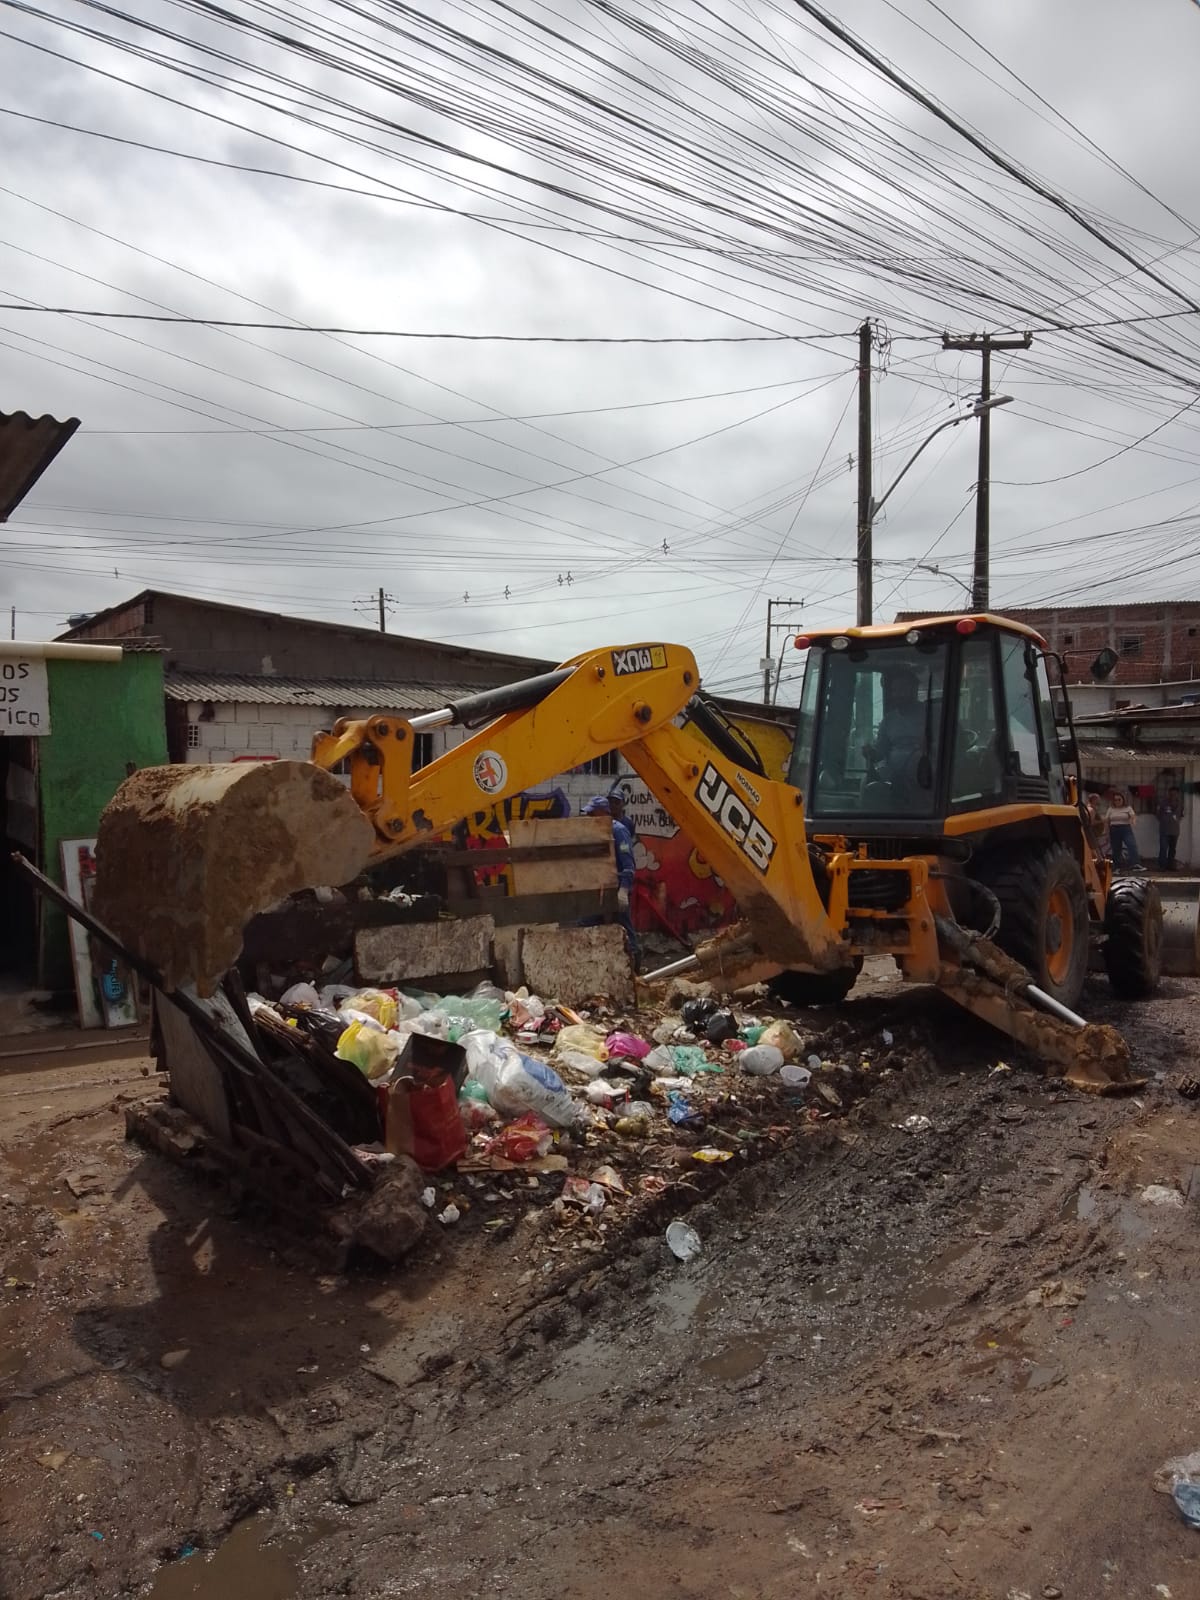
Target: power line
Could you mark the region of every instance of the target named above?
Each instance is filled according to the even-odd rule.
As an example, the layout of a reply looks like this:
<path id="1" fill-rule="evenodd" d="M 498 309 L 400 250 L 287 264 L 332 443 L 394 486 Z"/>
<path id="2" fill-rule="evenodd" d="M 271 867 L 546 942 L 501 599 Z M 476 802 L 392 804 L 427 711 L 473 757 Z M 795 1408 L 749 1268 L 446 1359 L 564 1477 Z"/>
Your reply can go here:
<path id="1" fill-rule="evenodd" d="M 780 333 L 689 336 L 683 335 L 555 335 L 421 331 L 273 322 L 261 322 L 218 318 L 100 310 L 82 308 L 0 302 L 0 311 L 36 313 L 98 319 L 132 321 L 258 331 L 329 334 L 363 337 L 533 344 L 610 345 L 694 345 L 760 343 L 802 343 L 848 338 L 850 333 L 830 333 L 803 335 Z"/>

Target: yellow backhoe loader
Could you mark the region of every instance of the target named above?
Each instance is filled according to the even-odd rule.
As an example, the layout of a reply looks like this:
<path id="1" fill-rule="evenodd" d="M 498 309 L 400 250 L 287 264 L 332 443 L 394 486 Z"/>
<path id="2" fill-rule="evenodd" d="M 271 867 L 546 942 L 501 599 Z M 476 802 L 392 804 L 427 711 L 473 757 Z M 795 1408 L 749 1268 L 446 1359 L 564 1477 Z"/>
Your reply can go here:
<path id="1" fill-rule="evenodd" d="M 788 779 L 769 776 L 751 742 L 702 696 L 695 658 L 684 646 L 654 643 L 590 651 L 539 677 L 469 696 L 428 715 L 347 720 L 315 738 L 311 763 L 156 768 L 134 774 L 107 809 L 99 831 L 96 912 L 173 985 L 210 984 L 236 959 L 248 917 L 298 887 L 349 882 L 370 859 L 387 857 L 445 832 L 466 814 L 618 749 L 735 895 L 741 920 L 684 963 L 729 988 L 764 980 L 792 1004 L 834 1003 L 847 996 L 866 956 L 893 956 L 905 980 L 932 985 L 1031 1049 L 1080 1086 L 1103 1091 L 1132 1083 L 1127 1047 L 1117 1031 L 1076 1016 L 1092 945 L 1099 945 L 1113 991 L 1132 999 L 1153 993 L 1162 968 L 1163 908 L 1151 880 L 1113 878 L 1084 821 L 1068 701 L 1043 640 L 1021 624 L 985 614 L 800 635 L 806 670 Z M 475 732 L 414 773 L 414 734 L 453 725 Z"/>

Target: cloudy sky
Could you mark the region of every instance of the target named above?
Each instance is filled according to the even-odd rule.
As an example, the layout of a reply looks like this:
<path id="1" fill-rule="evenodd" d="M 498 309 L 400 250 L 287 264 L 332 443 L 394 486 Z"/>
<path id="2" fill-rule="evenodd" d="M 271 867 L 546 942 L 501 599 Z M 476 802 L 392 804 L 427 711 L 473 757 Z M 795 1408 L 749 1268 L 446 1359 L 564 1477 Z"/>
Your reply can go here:
<path id="1" fill-rule="evenodd" d="M 592 645 L 668 637 L 694 645 L 710 686 L 753 692 L 770 597 L 798 603 L 785 617 L 811 626 L 854 618 L 855 328 L 868 315 L 876 328 L 876 495 L 939 424 L 970 410 L 979 358 L 942 352 L 941 332 L 1035 330 L 1031 351 L 995 359 L 994 390 L 1014 397 L 993 419 L 993 604 L 1200 595 L 1200 181 L 1194 161 L 1200 5 L 1184 0 L 841 0 L 353 0 L 146 0 L 129 11 L 80 0 L 1 1 L 0 297 L 0 317 L 0 409 L 81 417 L 81 430 L 0 535 L 1 595 L 30 639 L 151 585 L 331 620 L 372 619 L 382 585 L 391 630 L 562 659 Z M 961 604 L 974 528 L 975 425 L 944 429 L 889 500 L 876 529 L 875 614 Z M 257 330 L 64 313 L 125 312 L 276 326 Z"/>

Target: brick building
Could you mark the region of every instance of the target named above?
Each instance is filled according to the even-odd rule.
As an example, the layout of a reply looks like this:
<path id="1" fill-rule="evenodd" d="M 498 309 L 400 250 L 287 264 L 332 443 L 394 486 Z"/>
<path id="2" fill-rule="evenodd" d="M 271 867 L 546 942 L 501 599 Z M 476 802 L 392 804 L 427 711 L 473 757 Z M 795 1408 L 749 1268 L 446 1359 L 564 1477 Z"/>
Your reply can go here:
<path id="1" fill-rule="evenodd" d="M 1157 602 L 1117 605 L 1006 609 L 1004 614 L 1035 629 L 1066 662 L 1073 703 L 1080 714 L 1118 709 L 1127 704 L 1161 705 L 1181 698 L 1180 689 L 1200 695 L 1200 601 Z M 1108 648 L 1119 658 L 1111 675 L 1100 683 L 1093 682 L 1090 668 L 1101 651 Z"/>

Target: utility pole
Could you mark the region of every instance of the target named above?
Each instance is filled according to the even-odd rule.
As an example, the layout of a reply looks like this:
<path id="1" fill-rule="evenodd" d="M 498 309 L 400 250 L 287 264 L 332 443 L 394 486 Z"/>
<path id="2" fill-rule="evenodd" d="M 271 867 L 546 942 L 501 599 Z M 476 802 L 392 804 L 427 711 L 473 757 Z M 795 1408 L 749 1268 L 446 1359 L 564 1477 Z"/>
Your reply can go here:
<path id="1" fill-rule="evenodd" d="M 764 654 L 760 664 L 763 675 L 763 705 L 774 703 L 775 690 L 778 680 L 777 667 L 773 643 L 773 633 L 791 624 L 774 622 L 772 616 L 775 607 L 790 609 L 802 608 L 806 602 L 802 599 L 769 598 L 767 602 L 767 622 Z"/>
<path id="2" fill-rule="evenodd" d="M 378 591 L 378 611 L 379 631 L 382 633 L 386 632 L 385 592 L 381 586 Z"/>
<path id="3" fill-rule="evenodd" d="M 976 611 L 987 612 L 990 600 L 990 409 L 987 403 L 991 398 L 991 355 L 993 351 L 1029 350 L 1033 335 L 1027 332 L 1019 338 L 999 339 L 987 334 L 958 338 L 943 333 L 943 349 L 947 351 L 968 351 L 981 353 L 981 385 L 979 401 L 979 461 L 976 500 L 976 527 L 972 595 L 972 606 Z"/>
<path id="4" fill-rule="evenodd" d="M 15 640 L 16 635 L 15 631 L 16 625 L 16 610 L 15 605 L 11 607 L 10 620 L 10 639 Z"/>
<path id="5" fill-rule="evenodd" d="M 858 434 L 857 552 L 856 559 L 857 583 L 857 622 L 859 626 L 871 625 L 873 608 L 872 579 L 873 548 L 872 543 L 873 501 L 872 462 L 872 331 L 869 318 L 861 324 L 859 332 L 858 395 L 859 399 Z"/>

